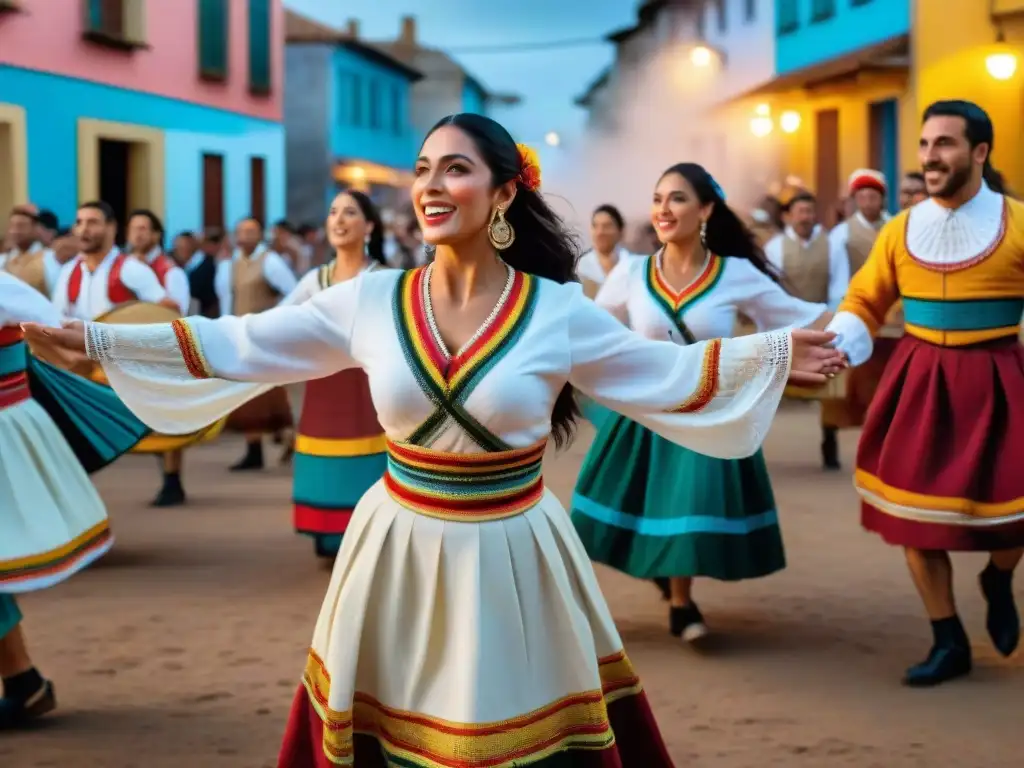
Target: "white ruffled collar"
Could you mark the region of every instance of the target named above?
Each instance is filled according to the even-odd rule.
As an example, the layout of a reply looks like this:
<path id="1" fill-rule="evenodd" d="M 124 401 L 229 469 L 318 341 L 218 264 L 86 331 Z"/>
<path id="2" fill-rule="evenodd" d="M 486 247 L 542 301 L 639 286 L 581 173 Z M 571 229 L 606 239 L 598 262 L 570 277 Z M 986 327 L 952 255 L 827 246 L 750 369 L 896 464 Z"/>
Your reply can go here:
<path id="1" fill-rule="evenodd" d="M 987 258 L 997 247 L 1006 233 L 1005 198 L 983 183 L 978 193 L 958 208 L 949 209 L 930 199 L 920 202 L 909 210 L 906 231 L 906 247 L 912 258 L 924 264 L 945 268 L 958 267 L 962 268 Z"/>

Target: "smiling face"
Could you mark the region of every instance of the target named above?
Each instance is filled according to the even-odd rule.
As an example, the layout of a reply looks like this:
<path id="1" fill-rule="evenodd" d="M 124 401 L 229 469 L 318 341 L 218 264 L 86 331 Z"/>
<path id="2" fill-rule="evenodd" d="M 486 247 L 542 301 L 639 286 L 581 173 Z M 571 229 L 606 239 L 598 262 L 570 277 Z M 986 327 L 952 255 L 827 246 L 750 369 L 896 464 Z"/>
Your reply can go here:
<path id="1" fill-rule="evenodd" d="M 325 225 L 328 240 L 331 246 L 336 249 L 355 250 L 363 247 L 373 228 L 372 224 L 366 218 L 356 199 L 347 193 L 339 193 L 332 202 L 328 214 Z"/>
<path id="2" fill-rule="evenodd" d="M 514 196 L 515 182 L 512 181 L 495 188 L 493 175 L 472 139 L 456 126 L 446 125 L 433 132 L 425 141 L 415 166 L 415 177 L 411 192 L 414 209 L 422 231 L 423 240 L 430 245 L 450 245 L 484 235 L 496 206 L 507 207 Z"/>
<path id="3" fill-rule="evenodd" d="M 929 195 L 941 199 L 953 197 L 969 183 L 977 172 L 979 176 L 988 154 L 988 145 L 980 144 L 972 149 L 966 134 L 966 119 L 955 116 L 935 116 L 926 120 L 922 127 L 919 145 L 919 157 L 924 175 L 926 191 Z"/>
<path id="4" fill-rule="evenodd" d="M 707 220 L 713 208 L 713 203 L 702 204 L 691 184 L 681 174 L 671 173 L 665 175 L 658 183 L 652 199 L 651 221 L 659 241 L 663 244 L 673 242 L 683 242 L 691 240 L 698 234 L 702 222 Z"/>

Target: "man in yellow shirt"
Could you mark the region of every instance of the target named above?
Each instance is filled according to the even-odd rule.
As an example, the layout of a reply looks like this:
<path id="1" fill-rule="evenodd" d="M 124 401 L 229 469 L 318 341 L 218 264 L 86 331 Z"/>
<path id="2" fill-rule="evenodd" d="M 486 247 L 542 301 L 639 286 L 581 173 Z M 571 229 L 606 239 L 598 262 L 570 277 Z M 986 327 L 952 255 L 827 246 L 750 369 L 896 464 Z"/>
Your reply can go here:
<path id="1" fill-rule="evenodd" d="M 866 418 L 858 450 L 855 484 L 862 499 L 862 526 L 905 550 L 910 571 L 932 624 L 935 642 L 926 660 L 908 669 L 904 681 L 911 686 L 931 686 L 968 673 L 972 665 L 971 646 L 954 601 L 950 551 L 988 551 L 991 557 L 979 580 L 987 606 L 987 630 L 997 651 L 1008 657 L 1019 645 L 1020 622 L 1012 590 L 1012 577 L 1024 551 L 1024 347 L 1017 341 L 1024 303 L 1024 205 L 1003 195 L 990 162 L 994 133 L 988 114 L 971 102 L 947 101 L 934 103 L 924 113 L 919 153 L 929 198 L 896 216 L 881 232 L 866 264 L 856 273 L 829 329 L 838 333 L 837 344 L 854 366 L 870 359 L 873 339 L 896 300 L 902 300 L 905 330 L 890 359 Z"/>

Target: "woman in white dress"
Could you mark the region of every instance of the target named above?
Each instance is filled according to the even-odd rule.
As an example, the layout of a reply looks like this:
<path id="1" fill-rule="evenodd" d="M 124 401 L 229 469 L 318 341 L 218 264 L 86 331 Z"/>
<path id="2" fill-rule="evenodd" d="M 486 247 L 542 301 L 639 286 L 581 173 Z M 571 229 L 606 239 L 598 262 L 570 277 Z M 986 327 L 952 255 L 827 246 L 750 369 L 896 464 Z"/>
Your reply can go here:
<path id="1" fill-rule="evenodd" d="M 584 297 L 575 281 L 575 242 L 539 193 L 537 157 L 486 116 L 462 114 L 443 119 L 427 136 L 416 163 L 412 196 L 425 239 L 437 248 L 434 263 L 416 270 L 370 272 L 328 289 L 301 305 L 213 321 L 192 317 L 162 326 L 73 326 L 61 331 L 30 326 L 29 337 L 59 359 L 77 359 L 83 352 L 102 363 L 111 382 L 142 418 L 167 431 L 218 418 L 238 405 L 240 381 L 257 381 L 268 387 L 358 367 L 365 369 L 388 444 L 388 472 L 360 501 L 344 539 L 314 634 L 302 684 L 297 692 L 279 762 L 282 768 L 485 765 L 667 768 L 672 764 L 586 555 L 564 509 L 543 484 L 541 464 L 548 439 L 565 446 L 574 426 L 573 387 L 692 448 L 726 457 L 751 454 L 761 443 L 789 378 L 814 384 L 843 365 L 827 334 L 799 331 L 683 346 L 642 339 Z"/>
<path id="2" fill-rule="evenodd" d="M 0 677 L 4 689 L 0 703 L 0 730 L 18 727 L 56 707 L 53 685 L 39 674 L 29 657 L 15 595 L 43 589 L 62 582 L 106 553 L 114 543 L 105 507 L 87 475 L 134 447 L 150 431 L 127 411 L 110 389 L 38 361 L 27 350 L 19 323 L 32 322 L 58 327 L 62 319 L 53 305 L 36 289 L 9 274 L 0 272 Z"/>

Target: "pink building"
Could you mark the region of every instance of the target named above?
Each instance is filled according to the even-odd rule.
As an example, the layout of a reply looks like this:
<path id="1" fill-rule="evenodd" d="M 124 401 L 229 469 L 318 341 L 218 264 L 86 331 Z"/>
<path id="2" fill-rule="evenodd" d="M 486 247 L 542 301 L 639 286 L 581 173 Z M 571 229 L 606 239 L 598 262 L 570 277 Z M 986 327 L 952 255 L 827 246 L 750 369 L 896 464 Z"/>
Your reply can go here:
<path id="1" fill-rule="evenodd" d="M 134 207 L 150 208 L 163 217 L 169 237 L 183 230 L 231 226 L 249 214 L 268 220 L 284 215 L 284 142 L 282 125 L 284 32 L 282 0 L 6 0 L 0 3 L 0 212 L 26 199 L 55 212 L 62 222 L 70 222 L 78 202 L 99 197 L 112 205 L 122 218 Z"/>

